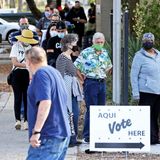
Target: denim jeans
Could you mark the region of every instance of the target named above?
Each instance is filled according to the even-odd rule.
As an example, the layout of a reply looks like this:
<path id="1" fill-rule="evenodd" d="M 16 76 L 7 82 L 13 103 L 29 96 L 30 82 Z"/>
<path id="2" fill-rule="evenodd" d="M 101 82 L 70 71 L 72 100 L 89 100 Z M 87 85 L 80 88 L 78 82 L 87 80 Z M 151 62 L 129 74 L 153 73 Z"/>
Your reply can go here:
<path id="1" fill-rule="evenodd" d="M 83 137 L 87 143 L 88 141 L 89 143 L 90 131 L 89 133 L 90 123 L 90 105 L 105 105 L 106 101 L 106 82 L 104 81 L 99 82 L 91 79 L 86 79 L 84 83 L 84 95 L 86 106 L 86 110 L 84 124 Z"/>
<path id="2" fill-rule="evenodd" d="M 77 142 L 78 131 L 78 127 L 79 113 L 80 112 L 79 109 L 79 105 L 77 99 L 77 97 L 72 96 L 72 110 L 74 117 L 73 115 L 73 120 L 75 132 L 75 134 L 76 135 L 72 136 L 71 135 L 70 144 L 76 144 Z"/>
<path id="3" fill-rule="evenodd" d="M 58 138 L 44 139 L 41 140 L 41 146 L 36 148 L 33 148 L 31 145 L 28 152 L 28 158 L 27 156 L 26 160 L 64 160 L 65 158 L 65 157 L 67 150 L 70 139 L 70 137 L 66 137 L 68 138 L 61 138 L 63 139 Z"/>

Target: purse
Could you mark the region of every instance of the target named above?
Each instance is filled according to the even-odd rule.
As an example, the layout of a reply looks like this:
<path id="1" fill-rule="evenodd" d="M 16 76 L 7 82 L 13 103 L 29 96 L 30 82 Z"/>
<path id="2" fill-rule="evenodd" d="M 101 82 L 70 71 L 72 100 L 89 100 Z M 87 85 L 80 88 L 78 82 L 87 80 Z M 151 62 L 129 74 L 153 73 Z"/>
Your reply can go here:
<path id="1" fill-rule="evenodd" d="M 12 84 L 13 74 L 14 71 L 16 67 L 13 67 L 15 68 L 11 71 L 7 77 L 7 81 L 8 85 L 11 85 Z"/>
<path id="2" fill-rule="evenodd" d="M 12 85 L 13 75 L 14 72 L 16 68 L 15 66 L 11 71 L 7 77 L 7 81 L 8 85 Z M 24 58 L 20 61 L 20 63 L 23 62 Z"/>

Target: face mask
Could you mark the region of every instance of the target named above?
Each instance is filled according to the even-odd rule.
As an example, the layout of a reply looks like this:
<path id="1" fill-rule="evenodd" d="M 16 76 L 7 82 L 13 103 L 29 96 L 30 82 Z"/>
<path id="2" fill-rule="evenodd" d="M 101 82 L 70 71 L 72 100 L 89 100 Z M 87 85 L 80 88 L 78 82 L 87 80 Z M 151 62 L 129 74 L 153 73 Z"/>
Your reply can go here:
<path id="1" fill-rule="evenodd" d="M 77 45 L 75 47 L 74 45 L 72 49 L 74 52 L 79 50 Z"/>
<path id="2" fill-rule="evenodd" d="M 25 47 L 28 47 L 30 44 L 24 42 L 21 44 Z"/>
<path id="3" fill-rule="evenodd" d="M 46 11 L 44 13 L 46 18 L 49 18 L 50 14 L 51 16 L 50 12 Z"/>
<path id="4" fill-rule="evenodd" d="M 97 51 L 101 51 L 103 47 L 103 45 L 101 44 L 95 44 L 91 46 Z"/>
<path id="5" fill-rule="evenodd" d="M 146 50 L 148 50 L 152 48 L 153 48 L 153 42 L 144 42 L 143 44 L 143 48 Z"/>
<path id="6" fill-rule="evenodd" d="M 21 30 L 28 29 L 29 25 L 20 25 Z"/>
<path id="7" fill-rule="evenodd" d="M 58 37 L 60 38 L 64 38 L 65 33 L 58 33 Z"/>
<path id="8" fill-rule="evenodd" d="M 77 46 L 77 41 L 75 41 L 70 44 L 73 46 Z"/>
<path id="9" fill-rule="evenodd" d="M 57 36 L 58 33 L 55 31 L 50 31 L 50 36 L 53 37 Z"/>

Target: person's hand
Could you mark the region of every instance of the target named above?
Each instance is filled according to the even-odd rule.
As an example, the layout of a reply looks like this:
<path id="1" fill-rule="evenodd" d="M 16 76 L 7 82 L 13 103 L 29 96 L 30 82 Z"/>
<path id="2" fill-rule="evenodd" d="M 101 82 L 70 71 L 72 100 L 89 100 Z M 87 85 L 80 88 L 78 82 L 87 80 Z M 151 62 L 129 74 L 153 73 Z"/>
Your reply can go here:
<path id="1" fill-rule="evenodd" d="M 40 138 L 40 134 L 36 134 L 32 135 L 30 139 L 30 143 L 33 148 L 39 147 L 41 142 L 39 139 Z"/>
<path id="2" fill-rule="evenodd" d="M 132 104 L 134 105 L 138 105 L 139 103 L 139 96 L 133 96 L 132 99 Z"/>

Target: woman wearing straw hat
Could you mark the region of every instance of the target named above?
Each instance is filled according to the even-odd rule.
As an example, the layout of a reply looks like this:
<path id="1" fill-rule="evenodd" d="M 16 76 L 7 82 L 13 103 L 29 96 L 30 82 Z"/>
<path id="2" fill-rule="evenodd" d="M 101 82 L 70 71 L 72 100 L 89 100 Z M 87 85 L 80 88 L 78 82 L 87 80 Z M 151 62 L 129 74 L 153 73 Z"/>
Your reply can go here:
<path id="1" fill-rule="evenodd" d="M 19 41 L 12 46 L 10 56 L 13 66 L 14 69 L 12 82 L 12 86 L 14 94 L 14 110 L 16 122 L 15 125 L 16 130 L 20 130 L 21 128 L 21 105 L 23 99 L 24 111 L 24 122 L 23 129 L 28 129 L 27 116 L 27 90 L 29 83 L 29 73 L 27 69 L 26 70 L 25 58 L 24 60 L 25 55 L 25 51 L 31 48 L 31 44 L 36 44 L 39 42 L 33 38 L 33 32 L 25 29 L 26 30 L 23 30 L 20 36 L 16 36 L 15 38 Z"/>

